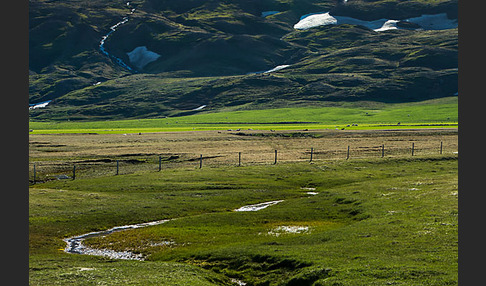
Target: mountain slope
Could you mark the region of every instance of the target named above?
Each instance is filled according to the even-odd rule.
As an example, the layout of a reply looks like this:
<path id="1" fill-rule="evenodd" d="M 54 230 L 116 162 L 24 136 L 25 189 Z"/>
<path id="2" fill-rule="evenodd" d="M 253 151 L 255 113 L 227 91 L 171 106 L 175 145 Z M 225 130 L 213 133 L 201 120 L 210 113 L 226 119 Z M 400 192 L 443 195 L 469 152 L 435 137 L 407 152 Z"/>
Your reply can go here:
<path id="1" fill-rule="evenodd" d="M 30 74 L 29 95 L 30 103 L 52 100 L 46 107 L 31 110 L 30 117 L 37 119 L 104 119 L 171 116 L 224 108 L 267 108 L 275 106 L 298 104 L 318 104 L 323 101 L 338 101 L 370 100 L 388 102 L 416 101 L 454 95 L 457 91 L 457 66 L 458 28 L 434 29 L 424 25 L 424 19 L 430 21 L 431 17 L 411 21 L 425 14 L 438 15 L 447 22 L 457 18 L 457 0 L 434 1 L 419 0 L 405 1 L 378 0 L 320 1 L 275 0 L 205 1 L 200 0 L 170 1 L 143 0 L 126 2 L 120 1 L 63 1 L 62 5 L 48 1 L 34 0 L 30 2 L 30 41 L 29 46 Z M 338 20 L 337 24 L 316 26 L 308 29 L 297 29 L 293 26 L 305 15 L 311 13 L 327 13 Z M 367 27 L 366 21 L 380 21 L 390 19 L 396 29 L 380 31 Z M 204 109 L 192 110 L 206 104 Z M 277 67 L 277 71 L 265 72 Z"/>

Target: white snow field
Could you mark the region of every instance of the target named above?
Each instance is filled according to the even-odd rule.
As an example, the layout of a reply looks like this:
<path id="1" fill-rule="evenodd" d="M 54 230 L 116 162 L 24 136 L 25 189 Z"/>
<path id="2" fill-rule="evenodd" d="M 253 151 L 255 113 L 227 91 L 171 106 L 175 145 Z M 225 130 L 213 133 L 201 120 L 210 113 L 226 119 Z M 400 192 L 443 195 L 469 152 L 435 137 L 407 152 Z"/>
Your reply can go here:
<path id="1" fill-rule="evenodd" d="M 394 29 L 398 29 L 397 24 L 400 21 L 396 20 L 388 20 L 382 25 L 383 26 L 377 29 L 375 29 L 373 30 L 377 32 L 384 31 Z"/>
<path id="2" fill-rule="evenodd" d="M 29 110 L 34 109 L 46 107 L 51 101 L 52 100 L 47 100 L 49 101 L 40 102 L 42 103 L 33 104 L 29 104 Z"/>
<path id="3" fill-rule="evenodd" d="M 192 109 L 192 111 L 196 111 L 204 109 L 207 105 L 202 105 L 194 109 Z"/>
<path id="4" fill-rule="evenodd" d="M 308 14 L 301 17 L 300 21 L 294 25 L 294 29 L 298 29 L 303 30 L 315 27 L 324 25 L 337 24 L 337 19 L 332 16 L 328 12 L 326 13 Z"/>
<path id="5" fill-rule="evenodd" d="M 274 68 L 269 70 L 268 70 L 262 73 L 268 73 L 277 71 L 281 70 L 290 66 L 291 65 L 279 65 Z"/>
<path id="6" fill-rule="evenodd" d="M 140 46 L 129 52 L 127 54 L 131 63 L 135 66 L 140 69 L 142 69 L 148 64 L 156 60 L 160 57 L 160 55 L 154 52 L 148 50 L 146 46 Z"/>
<path id="7" fill-rule="evenodd" d="M 378 32 L 393 29 L 399 29 L 396 24 L 400 21 L 398 20 L 384 19 L 380 19 L 372 21 L 366 21 L 344 16 L 332 16 L 327 12 L 323 13 L 307 14 L 301 17 L 300 21 L 294 25 L 294 29 L 304 30 L 319 26 L 328 25 L 349 24 L 365 26 Z M 423 30 L 436 30 L 456 28 L 458 26 L 457 19 L 448 19 L 446 13 L 440 13 L 442 14 L 427 15 L 423 15 L 419 17 L 411 18 L 402 21 L 418 24 Z"/>
<path id="8" fill-rule="evenodd" d="M 279 65 L 269 70 L 263 71 L 253 72 L 247 73 L 247 75 L 252 74 L 265 74 L 278 71 L 286 68 L 290 66 L 291 65 Z"/>

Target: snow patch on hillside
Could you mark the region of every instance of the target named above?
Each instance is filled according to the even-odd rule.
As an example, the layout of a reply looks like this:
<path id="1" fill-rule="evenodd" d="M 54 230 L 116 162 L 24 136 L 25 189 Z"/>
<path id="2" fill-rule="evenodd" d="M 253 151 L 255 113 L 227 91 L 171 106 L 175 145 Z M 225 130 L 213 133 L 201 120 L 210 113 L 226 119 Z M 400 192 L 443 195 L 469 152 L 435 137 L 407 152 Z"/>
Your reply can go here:
<path id="1" fill-rule="evenodd" d="M 288 67 L 291 65 L 279 65 L 269 70 L 263 71 L 253 72 L 247 73 L 247 75 L 254 74 L 265 74 L 278 71 Z"/>
<path id="2" fill-rule="evenodd" d="M 382 25 L 383 26 L 377 29 L 374 29 L 374 31 L 381 32 L 379 31 L 384 31 L 394 29 L 398 29 L 397 24 L 400 21 L 396 20 L 388 20 Z"/>
<path id="3" fill-rule="evenodd" d="M 140 69 L 142 69 L 148 64 L 156 60 L 160 57 L 160 55 L 154 52 L 148 50 L 146 46 L 139 46 L 127 54 L 131 63 L 135 66 Z"/>
<path id="4" fill-rule="evenodd" d="M 202 105 L 194 109 L 191 110 L 196 111 L 204 109 L 207 105 Z"/>
<path id="5" fill-rule="evenodd" d="M 33 104 L 29 104 L 29 110 L 34 109 L 46 107 L 51 101 L 52 100 L 47 100 L 49 101 L 40 102 L 42 103 Z"/>
<path id="6" fill-rule="evenodd" d="M 294 29 L 303 30 L 319 26 L 328 25 L 350 24 L 355 25 L 361 25 L 379 32 L 392 29 L 400 29 L 397 25 L 400 20 L 380 19 L 372 21 L 366 21 L 344 16 L 331 16 L 328 11 L 324 13 L 307 14 L 302 16 L 299 22 L 294 25 Z M 413 23 L 418 25 L 425 30 L 436 30 L 456 28 L 457 26 L 457 19 L 448 19 L 446 13 L 440 13 L 442 14 L 428 15 L 423 15 L 419 17 L 411 18 L 402 21 Z"/>
<path id="7" fill-rule="evenodd" d="M 324 25 L 337 24 L 337 19 L 329 14 L 329 12 L 325 13 L 319 14 L 310 14 L 302 16 L 300 20 L 297 24 L 294 25 L 294 29 L 300 29 L 302 30 L 311 28 Z"/>
<path id="8" fill-rule="evenodd" d="M 324 25 L 331 25 L 346 24 L 359 25 L 367 27 L 374 30 L 378 30 L 382 31 L 388 29 L 397 29 L 396 25 L 392 22 L 387 19 L 382 19 L 371 21 L 366 21 L 344 16 L 332 16 L 327 12 L 325 13 L 309 14 L 302 16 L 300 21 L 294 25 L 294 28 L 302 30 Z"/>
<path id="9" fill-rule="evenodd" d="M 281 70 L 290 66 L 291 65 L 279 65 L 274 68 L 263 72 L 264 73 L 268 73 L 277 71 Z"/>

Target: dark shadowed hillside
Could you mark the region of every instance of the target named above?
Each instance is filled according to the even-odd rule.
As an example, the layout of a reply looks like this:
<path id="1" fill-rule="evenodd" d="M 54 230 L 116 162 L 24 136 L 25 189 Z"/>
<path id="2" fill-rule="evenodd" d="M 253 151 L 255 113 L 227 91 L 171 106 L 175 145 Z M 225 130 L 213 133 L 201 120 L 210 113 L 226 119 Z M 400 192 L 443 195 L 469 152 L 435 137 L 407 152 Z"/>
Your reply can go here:
<path id="1" fill-rule="evenodd" d="M 457 0 L 412 0 L 408 1 L 374 0 L 323 1 L 311 0 L 234 0 L 230 1 L 186 0 L 89 1 L 73 0 L 60 1 L 30 0 L 29 5 L 29 103 L 34 104 L 51 100 L 46 107 L 31 109 L 30 116 L 34 119 L 110 119 L 171 116 L 229 108 L 266 108 L 278 106 L 315 105 L 325 101 L 351 101 L 368 100 L 384 102 L 404 102 L 451 96 L 458 92 L 458 53 Z M 192 110 L 204 105 L 204 109 Z"/>

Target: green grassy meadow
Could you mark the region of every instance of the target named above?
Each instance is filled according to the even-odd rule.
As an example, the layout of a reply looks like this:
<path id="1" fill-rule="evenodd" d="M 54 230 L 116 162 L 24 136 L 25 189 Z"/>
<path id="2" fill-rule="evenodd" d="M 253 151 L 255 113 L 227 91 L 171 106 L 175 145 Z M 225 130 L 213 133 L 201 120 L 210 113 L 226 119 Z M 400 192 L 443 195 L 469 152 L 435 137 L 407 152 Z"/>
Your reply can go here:
<path id="1" fill-rule="evenodd" d="M 159 172 L 141 172 L 125 175 L 48 182 L 31 186 L 29 193 L 30 268 L 29 275 L 31 285 L 235 285 L 237 280 L 248 285 L 458 285 L 458 183 L 457 156 L 434 155 L 405 158 L 386 158 L 290 163 L 237 167 L 178 168 Z M 129 261 L 65 253 L 63 238 L 117 226 L 171 218 L 172 220 L 160 225 L 118 232 L 102 237 L 88 239 L 84 242 L 92 247 L 131 251 L 144 254 L 146 261 Z M 234 212 L 241 206 L 282 199 L 283 202 L 256 212 Z M 300 230 L 292 233 L 285 230 L 293 227 Z"/>
<path id="2" fill-rule="evenodd" d="M 392 104 L 365 102 L 334 104 L 336 106 L 314 107 L 299 107 L 258 110 L 231 110 L 214 113 L 206 112 L 186 116 L 149 119 L 142 119 L 110 121 L 32 121 L 28 124 L 32 134 L 49 133 L 129 133 L 175 131 L 240 129 L 281 130 L 312 129 L 332 129 L 336 128 L 357 129 L 385 129 L 441 127 L 458 127 L 458 97 L 445 98 L 413 103 L 398 103 Z"/>

